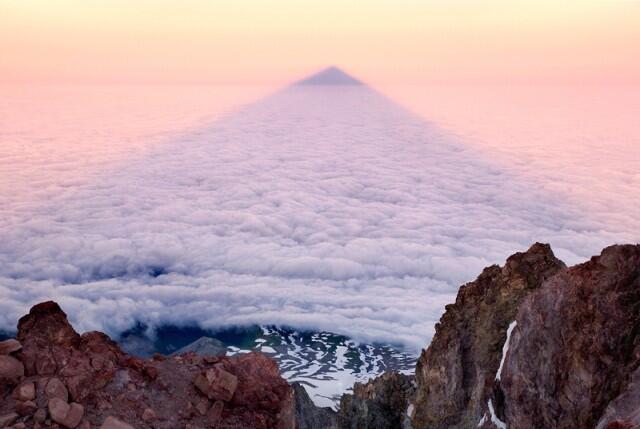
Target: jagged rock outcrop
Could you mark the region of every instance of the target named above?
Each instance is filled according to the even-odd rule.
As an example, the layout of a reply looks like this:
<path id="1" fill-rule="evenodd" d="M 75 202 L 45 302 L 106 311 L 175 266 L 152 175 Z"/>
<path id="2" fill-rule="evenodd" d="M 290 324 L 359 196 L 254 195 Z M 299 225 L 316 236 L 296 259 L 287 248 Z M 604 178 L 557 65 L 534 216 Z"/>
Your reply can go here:
<path id="1" fill-rule="evenodd" d="M 326 407 L 319 407 L 314 404 L 305 389 L 300 383 L 295 382 L 291 384 L 295 393 L 296 429 L 337 429 L 337 413 L 330 408 Z"/>
<path id="2" fill-rule="evenodd" d="M 504 268 L 488 267 L 476 281 L 461 287 L 455 304 L 447 307 L 430 346 L 421 356 L 416 373 L 418 382 L 412 422 L 414 428 L 587 428 L 608 429 L 637 427 L 640 423 L 640 246 L 611 246 L 586 263 L 567 269 L 554 257 L 548 246 L 536 244 L 526 252 L 510 257 Z"/>
<path id="3" fill-rule="evenodd" d="M 500 382 L 493 397 L 496 416 L 511 428 L 566 428 L 621 427 L 637 425 L 640 419 L 640 411 L 638 370 L 640 366 L 640 245 L 610 246 L 598 256 L 585 263 L 560 272 L 524 300 L 518 312 L 506 355 Z M 483 427 L 493 427 L 487 423 Z"/>
<path id="4" fill-rule="evenodd" d="M 342 429 L 349 429 L 372 428 L 382 429 L 409 428 L 409 401 L 415 390 L 414 376 L 405 375 L 395 372 L 388 372 L 364 384 L 360 383 L 355 383 L 353 394 L 346 394 L 342 397 L 337 417 L 338 427 Z"/>
<path id="5" fill-rule="evenodd" d="M 483 414 L 487 398 L 492 391 L 508 326 L 514 320 L 518 308 L 523 299 L 540 287 L 544 281 L 565 268 L 564 264 L 556 258 L 548 245 L 537 243 L 524 253 L 517 253 L 508 258 L 504 267 L 494 266 L 486 268 L 476 280 L 461 287 L 455 303 L 446 306 L 446 310 L 436 328 L 436 332 L 430 345 L 422 354 L 418 362 L 416 373 L 417 388 L 415 397 L 412 402 L 412 424 L 414 428 L 429 428 L 438 429 L 475 427 Z"/>
<path id="6" fill-rule="evenodd" d="M 66 385 L 71 399 L 77 402 L 83 401 L 90 393 L 105 386 L 114 376 L 117 369 L 126 364 L 127 357 L 116 344 L 105 335 L 98 332 L 88 332 L 81 336 L 70 325 L 65 314 L 55 302 L 46 302 L 33 307 L 30 312 L 19 320 L 17 338 L 22 345 L 20 358 L 25 367 L 26 376 L 39 377 L 39 381 L 55 375 Z"/>
<path id="7" fill-rule="evenodd" d="M 421 355 L 416 371 L 417 391 L 397 401 L 387 412 L 399 415 L 405 411 L 412 419 L 396 420 L 392 425 L 371 415 L 373 392 L 390 391 L 396 383 L 388 374 L 369 383 L 365 394 L 362 385 L 356 385 L 354 395 L 344 395 L 338 417 L 339 427 L 358 428 L 396 427 L 431 428 L 540 428 L 560 428 L 633 429 L 640 426 L 640 245 L 611 246 L 586 263 L 568 269 L 554 255 L 548 245 L 536 244 L 526 252 L 512 255 L 503 267 L 494 266 L 486 268 L 477 280 L 461 287 L 455 303 L 446 307 L 431 344 Z"/>
<path id="8" fill-rule="evenodd" d="M 286 429 L 295 427 L 294 390 L 280 375 L 276 363 L 261 353 L 249 353 L 236 358 L 220 356 L 199 356 L 194 353 L 168 357 L 158 355 L 147 361 L 127 355 L 103 333 L 93 332 L 79 335 L 68 322 L 65 314 L 55 302 L 47 302 L 35 306 L 19 321 L 17 339 L 0 345 L 5 363 L 4 377 L 0 381 L 0 427 L 25 428 L 98 428 L 109 429 L 148 428 L 271 428 Z"/>

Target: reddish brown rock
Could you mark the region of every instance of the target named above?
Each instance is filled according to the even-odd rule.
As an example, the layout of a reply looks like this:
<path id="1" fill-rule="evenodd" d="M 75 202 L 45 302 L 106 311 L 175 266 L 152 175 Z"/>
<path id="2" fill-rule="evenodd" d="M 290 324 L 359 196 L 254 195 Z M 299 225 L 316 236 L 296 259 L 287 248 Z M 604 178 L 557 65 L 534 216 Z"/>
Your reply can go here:
<path id="1" fill-rule="evenodd" d="M 518 313 L 498 392 L 495 397 L 496 411 L 509 427 L 553 428 L 562 429 L 595 427 L 608 406 L 632 385 L 632 375 L 640 366 L 640 245 L 609 246 L 600 255 L 555 276 L 540 289 L 525 299 Z"/>
<path id="2" fill-rule="evenodd" d="M 605 428 L 606 429 L 636 429 L 638 425 L 635 425 L 629 422 L 617 420 L 615 420 L 608 424 Z"/>
<path id="3" fill-rule="evenodd" d="M 207 412 L 209 408 L 209 402 L 207 399 L 203 398 L 195 405 L 195 409 L 201 414 L 199 415 L 206 415 Z"/>
<path id="4" fill-rule="evenodd" d="M 134 429 L 134 427 L 120 420 L 119 420 L 112 416 L 108 416 L 100 427 L 100 429 Z"/>
<path id="5" fill-rule="evenodd" d="M 32 307 L 29 313 L 21 318 L 18 322 L 18 332 L 17 339 L 24 344 L 27 339 L 32 339 L 31 332 L 37 332 L 38 337 L 48 339 L 53 345 L 71 345 L 79 341 L 79 336 L 74 330 L 68 322 L 66 315 L 61 309 L 58 304 L 52 301 L 48 301 L 36 305 Z"/>
<path id="6" fill-rule="evenodd" d="M 33 418 L 35 423 L 42 423 L 46 420 L 47 416 L 47 413 L 45 409 L 41 408 L 39 408 L 34 414 Z"/>
<path id="7" fill-rule="evenodd" d="M 251 415 L 256 419 L 255 424 L 259 427 L 278 427 L 285 428 L 294 427 L 295 419 L 295 402 L 293 390 L 289 384 L 281 378 L 276 362 L 261 353 L 252 352 L 234 359 L 221 358 L 225 368 L 237 376 L 239 381 L 237 389 L 230 403 L 233 410 L 236 406 L 252 411 L 243 417 L 245 421 L 252 425 Z M 268 425 L 260 426 L 262 420 L 266 421 Z"/>
<path id="8" fill-rule="evenodd" d="M 29 401 L 35 399 L 36 395 L 34 382 L 25 382 L 16 387 L 13 392 L 12 395 L 13 398 L 19 401 Z"/>
<path id="9" fill-rule="evenodd" d="M 615 399 L 609 403 L 598 423 L 596 429 L 607 429 L 615 428 L 617 424 L 620 429 L 627 429 L 624 425 L 634 428 L 640 427 L 640 368 L 637 368 L 631 378 L 631 380 L 627 385 Z"/>
<path id="10" fill-rule="evenodd" d="M 14 357 L 6 355 L 0 355 L 0 384 L 5 383 L 15 383 L 21 379 L 24 375 L 24 365 L 19 360 Z"/>
<path id="11" fill-rule="evenodd" d="M 117 345 L 104 334 L 94 332 L 78 335 L 69 324 L 65 314 L 58 305 L 52 302 L 46 302 L 33 307 L 28 315 L 20 319 L 18 326 L 18 338 L 22 344 L 21 359 L 25 365 L 27 376 L 55 376 L 65 384 L 71 399 L 75 401 L 82 401 L 94 391 L 104 387 L 111 379 L 124 355 Z"/>
<path id="12" fill-rule="evenodd" d="M 73 400 L 82 400 L 94 389 L 104 386 L 111 379 L 116 361 L 124 355 L 117 346 L 102 333 L 88 333 L 81 336 L 76 333 L 68 322 L 67 318 L 58 305 L 52 302 L 46 302 L 33 307 L 28 315 L 20 319 L 18 326 L 18 339 L 23 343 L 22 358 L 28 375 L 58 375 L 65 381 Z M 96 363 L 92 366 L 91 358 L 96 358 Z"/>
<path id="13" fill-rule="evenodd" d="M 69 404 L 65 401 L 59 398 L 54 397 L 48 401 L 48 410 L 51 417 L 53 421 L 60 422 L 65 418 L 70 409 Z"/>
<path id="14" fill-rule="evenodd" d="M 19 341 L 18 341 L 14 339 L 7 339 L 9 340 L 1 341 L 0 344 L 0 355 L 8 355 L 14 353 L 18 351 L 22 348 L 22 346 Z"/>
<path id="15" fill-rule="evenodd" d="M 144 365 L 143 372 L 143 373 L 146 377 L 148 380 L 153 381 L 157 379 L 158 375 L 158 369 L 154 366 L 150 364 Z"/>
<path id="16" fill-rule="evenodd" d="M 47 380 L 44 391 L 47 398 L 50 399 L 54 398 L 58 398 L 64 401 L 64 402 L 68 402 L 69 397 L 67 389 L 64 384 L 59 379 L 54 377 Z"/>
<path id="17" fill-rule="evenodd" d="M 36 412 L 38 408 L 35 402 L 28 400 L 30 401 L 18 402 L 16 405 L 15 410 L 19 415 L 24 416 L 31 415 L 35 413 Z"/>
<path id="18" fill-rule="evenodd" d="M 19 322 L 18 337 L 24 347 L 14 355 L 25 364 L 26 378 L 23 382 L 35 387 L 35 406 L 27 401 L 16 401 L 33 396 L 23 387 L 0 392 L 0 415 L 8 414 L 18 407 L 33 414 L 33 428 L 42 427 L 48 421 L 45 408 L 49 410 L 52 427 L 70 427 L 91 424 L 117 428 L 124 424 L 139 428 L 154 426 L 164 429 L 186 427 L 209 428 L 215 420 L 220 427 L 238 427 L 294 429 L 292 388 L 281 377 L 275 362 L 261 354 L 254 353 L 240 357 L 200 357 L 190 352 L 179 357 L 157 357 L 149 361 L 129 356 L 104 334 L 94 332 L 78 335 L 69 324 L 65 315 L 55 302 L 35 305 Z M 202 374 L 206 383 L 201 386 L 212 398 L 221 398 L 211 406 L 208 399 L 204 398 L 192 381 L 198 374 Z"/>
<path id="19" fill-rule="evenodd" d="M 0 414 L 0 428 L 4 428 L 11 425 L 12 424 L 20 417 L 17 413 L 13 412 L 6 414 Z"/>
<path id="20" fill-rule="evenodd" d="M 148 422 L 146 423 L 151 422 L 157 419 L 157 416 L 155 412 L 150 408 L 146 408 L 143 413 L 141 417 L 143 421 Z"/>
<path id="21" fill-rule="evenodd" d="M 69 404 L 59 398 L 55 397 L 49 400 L 48 407 L 49 413 L 53 421 L 67 428 L 72 429 L 78 426 L 84 414 L 84 407 L 77 403 Z"/>
<path id="22" fill-rule="evenodd" d="M 70 409 L 62 425 L 68 428 L 74 428 L 78 426 L 83 417 L 84 413 L 84 407 L 80 404 L 74 402 L 70 404 Z"/>
<path id="23" fill-rule="evenodd" d="M 224 405 L 222 401 L 216 401 L 206 414 L 207 415 L 208 425 L 211 427 L 216 427 L 219 422 L 222 415 L 222 412 L 224 408 Z"/>
<path id="24" fill-rule="evenodd" d="M 515 318 L 518 307 L 525 297 L 541 287 L 544 281 L 565 268 L 564 264 L 554 256 L 549 245 L 536 243 L 526 252 L 516 254 L 508 258 L 504 267 L 494 266 L 486 268 L 476 280 L 461 287 L 454 304 L 446 305 L 446 310 L 436 327 L 436 332 L 430 345 L 422 354 L 418 362 L 416 373 L 417 386 L 412 423 L 414 429 L 426 428 L 439 429 L 476 427 L 483 414 L 488 396 L 492 390 L 495 376 L 499 365 L 508 326 Z"/>
<path id="25" fill-rule="evenodd" d="M 238 385 L 238 380 L 236 376 L 226 371 L 220 367 L 213 367 L 197 375 L 194 380 L 194 385 L 204 394 L 210 399 L 215 400 L 230 401 L 234 394 Z"/>
<path id="26" fill-rule="evenodd" d="M 31 309 L 30 313 L 19 320 L 17 339 L 23 344 L 22 359 L 28 375 L 53 375 L 57 368 L 57 362 L 65 361 L 69 351 L 79 345 L 80 336 L 76 333 L 68 322 L 65 314 L 56 303 L 49 301 L 35 306 Z"/>

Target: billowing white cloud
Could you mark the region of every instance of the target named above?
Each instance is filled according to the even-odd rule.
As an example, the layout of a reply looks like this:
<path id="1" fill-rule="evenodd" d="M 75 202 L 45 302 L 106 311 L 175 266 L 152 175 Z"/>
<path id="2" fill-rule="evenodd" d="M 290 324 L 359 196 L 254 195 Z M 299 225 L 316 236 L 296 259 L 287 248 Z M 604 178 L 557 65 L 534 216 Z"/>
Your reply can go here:
<path id="1" fill-rule="evenodd" d="M 0 232 L 0 328 L 12 329 L 18 317 L 37 301 L 53 298 L 61 303 L 79 329 L 101 329 L 114 334 L 129 327 L 136 319 L 149 323 L 198 324 L 204 327 L 255 323 L 280 324 L 344 333 L 360 340 L 392 341 L 416 349 L 425 346 L 446 303 L 452 302 L 459 284 L 474 279 L 487 264 L 500 263 L 515 251 L 524 250 L 534 241 L 550 242 L 559 256 L 573 264 L 626 237 L 606 229 L 574 203 L 570 205 L 532 178 L 501 169 L 437 127 L 414 116 L 367 87 L 293 87 L 209 125 L 172 138 L 170 142 L 84 180 L 67 182 L 45 203 L 4 207 Z"/>

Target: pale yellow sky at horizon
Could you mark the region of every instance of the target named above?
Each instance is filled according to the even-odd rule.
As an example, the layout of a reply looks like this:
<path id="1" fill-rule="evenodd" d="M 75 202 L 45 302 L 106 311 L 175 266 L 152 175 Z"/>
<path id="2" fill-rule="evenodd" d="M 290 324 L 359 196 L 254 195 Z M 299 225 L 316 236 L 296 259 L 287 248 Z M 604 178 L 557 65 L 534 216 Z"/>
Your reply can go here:
<path id="1" fill-rule="evenodd" d="M 285 83 L 328 65 L 337 65 L 373 84 L 496 83 L 579 83 L 640 84 L 640 60 L 636 52 L 640 43 L 640 0 L 593 0 L 553 1 L 492 0 L 485 2 L 466 0 L 389 1 L 285 0 L 276 1 L 238 0 L 231 2 L 192 0 L 175 1 L 71 0 L 0 0 L 0 82 L 131 83 L 251 84 L 277 85 Z"/>

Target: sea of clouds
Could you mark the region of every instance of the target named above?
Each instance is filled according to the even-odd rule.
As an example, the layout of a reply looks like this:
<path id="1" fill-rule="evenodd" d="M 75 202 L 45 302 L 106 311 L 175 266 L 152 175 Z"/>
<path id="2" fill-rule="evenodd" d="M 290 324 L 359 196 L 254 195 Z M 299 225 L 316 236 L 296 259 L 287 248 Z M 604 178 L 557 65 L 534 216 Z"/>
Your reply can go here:
<path id="1" fill-rule="evenodd" d="M 534 241 L 549 242 L 558 256 L 570 264 L 582 261 L 609 244 L 633 238 L 633 232 L 591 217 L 584 207 L 549 190 L 536 178 L 505 169 L 444 130 L 410 113 L 368 87 L 311 87 L 293 86 L 206 125 L 172 137 L 171 141 L 94 174 L 89 180 L 70 181 L 62 190 L 37 203 L 5 205 L 0 226 L 0 329 L 11 330 L 30 305 L 49 298 L 59 301 L 79 330 L 99 329 L 118 334 L 138 321 L 154 326 L 161 324 L 198 325 L 205 328 L 258 323 L 277 324 L 346 334 L 358 340 L 392 342 L 416 350 L 426 345 L 446 304 L 453 301 L 459 285 L 475 278 L 486 265 L 503 262 L 512 252 L 526 250 Z"/>

